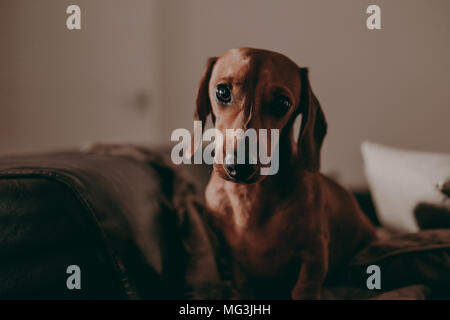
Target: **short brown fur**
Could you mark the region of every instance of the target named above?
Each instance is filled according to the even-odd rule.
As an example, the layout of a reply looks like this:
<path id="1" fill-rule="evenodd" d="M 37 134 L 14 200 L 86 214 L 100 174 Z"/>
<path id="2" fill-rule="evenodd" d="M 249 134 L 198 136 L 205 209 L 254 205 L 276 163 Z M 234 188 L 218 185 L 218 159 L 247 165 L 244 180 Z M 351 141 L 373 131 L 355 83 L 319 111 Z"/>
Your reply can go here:
<path id="1" fill-rule="evenodd" d="M 247 181 L 234 182 L 221 164 L 214 163 L 214 169 L 205 193 L 207 206 L 215 229 L 225 241 L 233 267 L 233 275 L 239 298 L 274 298 L 319 299 L 323 283 L 328 273 L 349 260 L 355 253 L 375 237 L 374 228 L 360 209 L 354 197 L 335 182 L 319 173 L 321 145 L 326 134 L 327 125 L 323 111 L 310 86 L 307 69 L 299 67 L 287 57 L 271 51 L 247 48 L 229 50 L 222 57 L 210 59 L 199 88 L 195 118 L 204 121 L 211 113 L 215 128 L 223 131 L 228 128 L 280 129 L 279 143 L 280 162 L 278 174 L 270 176 L 257 175 L 259 164 L 253 176 Z M 274 117 L 268 113 L 275 92 L 280 91 L 291 100 L 293 107 L 282 117 Z M 228 106 L 220 105 L 216 98 L 216 86 L 221 83 L 228 83 L 232 88 L 233 102 Z M 301 130 L 296 144 L 293 132 L 293 124 L 298 115 L 302 115 Z"/>

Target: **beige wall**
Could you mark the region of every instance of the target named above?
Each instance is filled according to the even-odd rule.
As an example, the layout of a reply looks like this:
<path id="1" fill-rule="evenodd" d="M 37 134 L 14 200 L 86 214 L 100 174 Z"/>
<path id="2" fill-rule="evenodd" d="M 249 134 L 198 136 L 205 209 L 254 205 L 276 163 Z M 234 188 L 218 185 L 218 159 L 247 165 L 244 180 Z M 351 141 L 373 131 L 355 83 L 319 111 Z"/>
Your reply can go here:
<path id="1" fill-rule="evenodd" d="M 71 147 L 90 140 L 152 142 L 160 139 L 160 54 L 160 1 L 134 1 L 131 7 L 127 1 L 117 0 L 98 1 L 44 0 L 31 1 L 17 0 L 1 0 L 0 11 L 1 34 L 0 43 L 0 153 L 22 152 Z M 81 6 L 81 30 L 69 31 L 66 27 L 66 7 L 73 2 Z"/>
<path id="2" fill-rule="evenodd" d="M 365 184 L 359 147 L 362 140 L 367 139 L 409 148 L 450 152 L 449 134 L 450 106 L 450 4 L 448 0 L 342 1 L 234 0 L 223 1 L 209 0 L 122 1 L 118 0 L 77 1 L 43 0 L 35 1 L 3 0 L 0 5 L 0 153 L 27 151 L 73 146 L 88 140 L 155 142 L 169 142 L 171 130 L 180 127 L 191 128 L 196 90 L 207 57 L 221 54 L 229 48 L 243 46 L 261 47 L 282 52 L 303 66 L 309 66 L 312 85 L 325 111 L 329 124 L 329 134 L 325 141 L 323 156 L 323 171 L 338 173 L 345 185 Z M 82 31 L 66 31 L 64 8 L 73 2 L 82 7 Z M 370 31 L 365 27 L 366 7 L 373 3 L 380 4 L 382 11 L 382 31 Z M 139 101 L 149 99 L 148 108 L 141 108 Z"/>

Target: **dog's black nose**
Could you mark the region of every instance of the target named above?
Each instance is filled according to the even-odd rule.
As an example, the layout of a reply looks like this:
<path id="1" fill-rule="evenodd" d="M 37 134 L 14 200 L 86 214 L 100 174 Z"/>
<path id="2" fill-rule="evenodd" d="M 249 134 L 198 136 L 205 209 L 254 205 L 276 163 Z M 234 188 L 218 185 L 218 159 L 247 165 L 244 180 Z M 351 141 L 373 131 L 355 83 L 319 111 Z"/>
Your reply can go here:
<path id="1" fill-rule="evenodd" d="M 226 164 L 225 167 L 228 173 L 231 177 L 235 177 L 237 176 L 237 172 L 236 165 L 234 164 Z"/>
<path id="2" fill-rule="evenodd" d="M 227 155 L 226 160 L 224 166 L 226 170 L 230 176 L 231 177 L 239 181 L 240 180 L 242 181 L 247 179 L 248 178 L 253 174 L 255 169 L 255 165 L 247 163 L 243 164 L 239 164 L 235 162 L 237 162 L 237 158 L 233 155 Z"/>

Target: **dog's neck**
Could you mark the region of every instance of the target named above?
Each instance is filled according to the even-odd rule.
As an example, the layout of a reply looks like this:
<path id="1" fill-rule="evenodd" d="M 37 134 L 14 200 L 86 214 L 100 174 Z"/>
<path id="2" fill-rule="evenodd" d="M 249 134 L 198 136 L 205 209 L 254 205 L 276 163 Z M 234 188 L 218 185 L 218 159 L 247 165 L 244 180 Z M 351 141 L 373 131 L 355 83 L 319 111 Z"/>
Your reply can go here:
<path id="1" fill-rule="evenodd" d="M 287 206 L 289 201 L 293 201 L 292 192 L 295 189 L 301 189 L 304 184 L 305 171 L 300 168 L 296 157 L 292 155 L 292 148 L 290 148 L 280 149 L 280 161 L 279 170 L 277 174 L 265 177 L 262 181 L 251 184 L 242 184 L 224 180 L 213 173 L 212 180 L 221 183 L 228 206 L 225 219 L 232 222 L 237 230 L 243 231 L 262 224 L 272 216 L 276 214 L 280 207 L 282 207 L 285 202 Z M 222 205 L 221 203 L 216 205 Z"/>

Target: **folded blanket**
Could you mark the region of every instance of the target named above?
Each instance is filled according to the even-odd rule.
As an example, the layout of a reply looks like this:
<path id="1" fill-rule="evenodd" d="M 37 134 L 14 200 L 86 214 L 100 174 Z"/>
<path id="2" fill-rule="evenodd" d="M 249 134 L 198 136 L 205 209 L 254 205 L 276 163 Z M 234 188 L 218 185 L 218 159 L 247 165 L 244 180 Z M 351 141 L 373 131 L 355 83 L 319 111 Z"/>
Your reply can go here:
<path id="1" fill-rule="evenodd" d="M 177 252 L 184 258 L 170 261 L 183 267 L 182 276 L 183 298 L 192 299 L 219 299 L 228 298 L 231 293 L 231 282 L 218 272 L 223 269 L 224 263 L 217 254 L 218 243 L 207 222 L 202 195 L 196 189 L 187 172 L 172 164 L 167 154 L 139 146 L 129 145 L 94 144 L 83 150 L 84 153 L 90 154 L 128 158 L 143 163 L 158 175 L 156 181 L 149 181 L 149 183 L 157 183 L 160 189 L 156 200 L 164 203 L 173 215 L 165 224 L 158 224 L 153 226 L 153 230 L 168 228 L 170 230 L 168 236 L 172 238 L 179 239 L 182 245 L 182 252 Z M 138 236 L 145 240 L 153 235 L 141 231 Z M 174 257 L 176 253 L 171 253 L 166 250 L 164 255 Z M 160 242 L 154 250 L 160 252 L 162 247 Z M 152 254 L 146 251 L 146 248 L 142 248 L 145 254 Z"/>
<path id="2" fill-rule="evenodd" d="M 323 298 L 342 299 L 423 299 L 427 297 L 436 298 L 450 298 L 450 228 L 440 230 L 428 230 L 410 234 L 385 237 L 371 244 L 354 257 L 350 264 L 341 268 L 331 276 L 324 289 Z M 186 181 L 186 177 L 180 169 L 171 165 L 167 158 L 164 163 L 164 169 L 173 172 L 178 188 L 174 190 L 174 196 L 178 199 L 174 203 L 178 211 L 185 213 L 179 216 L 187 216 L 198 230 L 208 229 L 204 216 L 204 211 L 201 207 L 201 195 L 196 195 L 191 183 Z M 144 161 L 153 166 L 157 165 L 161 166 L 162 159 L 147 149 L 130 146 L 119 146 L 98 145 L 92 149 L 99 153 L 104 153 L 131 157 Z M 193 284 L 200 278 L 198 268 L 201 264 L 194 262 L 200 257 L 210 261 L 214 253 L 208 250 L 202 251 L 204 255 L 198 255 L 198 242 L 205 244 L 207 235 L 211 241 L 215 236 L 204 231 L 189 239 L 185 238 L 186 247 L 196 248 L 197 256 L 193 257 L 190 267 L 186 274 L 186 278 Z M 366 269 L 371 265 L 376 265 L 380 267 L 381 277 L 381 289 L 368 290 L 366 282 L 369 276 Z M 229 278 L 223 283 L 230 284 Z M 208 249 L 216 248 L 212 244 Z"/>

